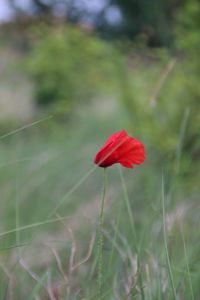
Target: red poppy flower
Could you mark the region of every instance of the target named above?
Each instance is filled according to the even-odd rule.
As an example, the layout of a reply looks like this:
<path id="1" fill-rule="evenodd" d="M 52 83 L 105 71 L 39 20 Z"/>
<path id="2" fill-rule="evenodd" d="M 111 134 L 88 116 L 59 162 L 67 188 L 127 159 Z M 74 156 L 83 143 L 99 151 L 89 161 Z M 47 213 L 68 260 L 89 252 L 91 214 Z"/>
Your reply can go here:
<path id="1" fill-rule="evenodd" d="M 116 163 L 120 163 L 123 166 L 127 168 L 133 168 L 134 164 L 141 164 L 145 160 L 145 156 L 144 147 L 142 143 L 128 135 L 124 129 L 120 131 L 115 133 L 111 135 L 100 149 L 96 154 L 94 159 L 94 163 L 101 167 L 105 168 L 110 166 Z"/>

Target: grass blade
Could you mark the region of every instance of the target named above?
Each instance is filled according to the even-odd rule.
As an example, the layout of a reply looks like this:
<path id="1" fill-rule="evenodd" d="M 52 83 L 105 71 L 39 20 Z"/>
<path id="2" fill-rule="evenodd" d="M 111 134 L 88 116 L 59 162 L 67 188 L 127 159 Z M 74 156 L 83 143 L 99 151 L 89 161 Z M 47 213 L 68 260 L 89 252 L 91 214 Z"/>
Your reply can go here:
<path id="1" fill-rule="evenodd" d="M 186 261 L 187 274 L 189 285 L 191 296 L 191 300 L 194 300 L 194 294 L 193 289 L 191 276 L 189 266 L 188 260 L 188 256 L 186 246 L 185 239 L 183 231 L 182 224 L 180 226 L 181 235 L 184 249 L 185 263 Z"/>
<path id="2" fill-rule="evenodd" d="M 121 168 L 119 168 L 119 170 L 122 186 L 124 194 L 125 202 L 127 209 L 127 211 L 131 228 L 133 234 L 135 249 L 138 258 L 137 263 L 138 264 L 137 266 L 139 274 L 139 283 L 141 295 L 141 299 L 144 300 L 145 300 L 145 295 L 143 285 L 144 287 L 143 280 L 140 262 L 140 252 L 138 246 L 136 231 L 135 226 L 134 220 L 130 204 L 130 200 L 128 194 L 127 188 L 125 182 Z"/>
<path id="3" fill-rule="evenodd" d="M 162 174 L 162 212 L 163 226 L 163 230 L 164 244 L 166 257 L 168 270 L 170 281 L 173 297 L 174 300 L 177 300 L 175 287 L 173 277 L 171 266 L 169 255 L 167 243 L 166 223 L 165 220 L 165 200 L 164 183 L 164 179 Z"/>

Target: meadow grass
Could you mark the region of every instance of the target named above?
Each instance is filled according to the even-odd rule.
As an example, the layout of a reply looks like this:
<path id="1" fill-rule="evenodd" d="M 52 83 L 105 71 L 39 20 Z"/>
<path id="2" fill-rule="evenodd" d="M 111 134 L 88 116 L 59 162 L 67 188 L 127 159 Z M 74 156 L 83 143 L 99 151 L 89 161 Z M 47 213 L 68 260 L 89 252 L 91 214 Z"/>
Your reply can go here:
<path id="1" fill-rule="evenodd" d="M 0 228 L 0 299 L 96 299 L 99 287 L 98 298 L 106 300 L 137 299 L 148 300 L 179 299 L 199 299 L 200 290 L 199 247 L 198 223 L 199 219 L 199 187 L 189 188 L 188 181 L 193 181 L 193 177 L 185 177 L 181 172 L 183 142 L 189 115 L 189 109 L 184 112 L 180 126 L 180 133 L 174 161 L 162 161 L 156 159 L 152 145 L 145 141 L 147 156 L 145 164 L 130 170 L 115 166 L 107 170 L 107 178 L 103 225 L 101 229 L 104 242 L 98 246 L 98 219 L 101 204 L 102 170 L 93 165 L 93 156 L 108 135 L 121 128 L 126 122 L 126 114 L 119 106 L 114 113 L 106 115 L 102 114 L 82 116 L 78 122 L 59 125 L 48 117 L 3 134 L 0 138 L 1 145 L 0 152 L 1 211 Z M 99 267 L 99 248 L 101 258 Z"/>

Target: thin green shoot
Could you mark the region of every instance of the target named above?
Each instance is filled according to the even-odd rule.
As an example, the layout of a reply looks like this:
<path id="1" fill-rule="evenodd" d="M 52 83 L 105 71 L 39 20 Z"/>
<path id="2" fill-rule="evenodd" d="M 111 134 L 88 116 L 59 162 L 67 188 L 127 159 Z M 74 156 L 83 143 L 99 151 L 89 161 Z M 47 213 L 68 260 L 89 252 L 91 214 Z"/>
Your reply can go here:
<path id="1" fill-rule="evenodd" d="M 53 223 L 58 222 L 62 219 L 63 220 L 69 219 L 73 217 L 66 216 L 68 217 L 57 218 L 51 219 L 41 222 L 33 223 L 28 225 L 22 226 L 5 231 L 1 233 L 0 232 L 0 237 L 3 237 L 9 234 L 10 234 L 26 230 L 31 229 L 33 228 L 42 226 Z"/>
<path id="2" fill-rule="evenodd" d="M 19 128 L 9 132 L 1 136 L 0 135 L 0 140 L 1 140 L 15 134 L 20 132 L 24 130 L 39 124 L 48 120 L 52 118 L 54 116 L 48 116 L 39 120 L 23 126 Z"/>
<path id="3" fill-rule="evenodd" d="M 20 225 L 19 220 L 19 210 L 18 195 L 18 183 L 16 178 L 16 189 L 15 204 L 15 217 L 16 233 L 15 231 L 16 235 L 16 244 L 17 246 L 20 245 L 20 233 L 17 229 L 20 227 L 19 223 Z M 18 257 L 20 257 L 20 247 L 16 248 L 18 249 Z"/>
<path id="4" fill-rule="evenodd" d="M 104 242 L 103 238 L 103 234 L 104 216 L 105 196 L 106 194 L 106 170 L 104 167 L 103 180 L 103 191 L 102 195 L 101 208 L 99 217 L 99 221 L 98 236 L 99 234 L 98 241 L 98 269 L 97 288 L 97 299 L 100 300 L 102 297 L 102 291 L 103 273 L 103 242 Z"/>
<path id="5" fill-rule="evenodd" d="M 165 212 L 165 200 L 164 183 L 164 179 L 162 174 L 162 212 L 163 226 L 163 230 L 164 244 L 166 257 L 168 269 L 169 277 L 172 291 L 173 297 L 174 300 L 177 300 L 175 287 L 174 282 L 171 266 L 169 255 L 167 241 L 166 223 Z"/>
<path id="6" fill-rule="evenodd" d="M 187 274 L 189 285 L 191 296 L 191 300 L 194 300 L 194 295 L 192 281 L 189 265 L 188 261 L 188 257 L 186 245 L 185 239 L 183 231 L 182 225 L 181 223 L 180 228 L 181 236 L 183 244 L 184 250 L 185 261 L 186 263 Z"/>
<path id="7" fill-rule="evenodd" d="M 121 168 L 119 168 L 119 170 L 122 186 L 124 194 L 124 197 L 128 215 L 131 228 L 133 235 L 134 245 L 137 255 L 137 264 L 139 275 L 139 282 L 141 295 L 141 299 L 144 300 L 145 300 L 145 295 L 143 285 L 144 287 L 143 281 L 142 274 L 140 271 L 141 266 L 140 265 L 140 254 L 138 246 L 137 237 L 134 220 L 130 204 L 130 200 L 129 198 L 127 189 L 124 178 Z"/>

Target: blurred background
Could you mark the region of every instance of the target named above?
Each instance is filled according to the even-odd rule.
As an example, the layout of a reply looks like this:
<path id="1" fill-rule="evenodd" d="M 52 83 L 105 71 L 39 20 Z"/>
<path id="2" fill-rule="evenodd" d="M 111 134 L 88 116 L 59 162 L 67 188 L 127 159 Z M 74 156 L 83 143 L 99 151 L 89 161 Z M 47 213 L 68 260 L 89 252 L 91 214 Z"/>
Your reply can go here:
<path id="1" fill-rule="evenodd" d="M 101 168 L 94 169 L 93 162 L 94 154 L 111 133 L 124 129 L 144 143 L 147 158 L 144 164 L 131 170 L 114 167 L 107 170 L 107 205 L 105 215 L 105 231 L 104 264 L 109 266 L 104 275 L 104 299 L 187 299 L 199 299 L 200 262 L 199 225 L 200 208 L 199 203 L 200 189 L 199 185 L 200 131 L 200 2 L 196 0 L 41 0 L 0 0 L 0 193 L 1 197 L 0 224 L 0 299 L 95 299 L 97 270 L 96 265 L 96 230 L 103 178 Z M 162 199 L 165 206 L 165 215 L 162 214 Z M 136 235 L 133 239 L 133 219 Z M 166 254 L 165 239 L 169 250 Z M 163 223 L 166 227 L 163 233 Z"/>

